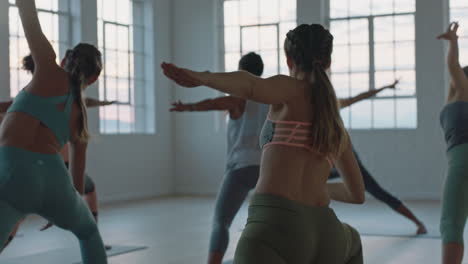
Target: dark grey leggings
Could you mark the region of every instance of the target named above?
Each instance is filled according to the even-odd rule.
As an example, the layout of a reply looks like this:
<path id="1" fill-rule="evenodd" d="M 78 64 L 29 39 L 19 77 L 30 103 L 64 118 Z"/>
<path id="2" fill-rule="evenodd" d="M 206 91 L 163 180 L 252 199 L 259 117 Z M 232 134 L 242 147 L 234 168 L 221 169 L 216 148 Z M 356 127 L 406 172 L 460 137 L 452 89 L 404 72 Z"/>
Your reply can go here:
<path id="1" fill-rule="evenodd" d="M 249 192 L 256 187 L 259 176 L 260 167 L 257 165 L 242 168 L 230 171 L 227 171 L 221 188 L 217 198 L 210 242 L 210 252 L 225 253 L 229 242 L 229 229 L 233 220 L 246 198 Z"/>
<path id="2" fill-rule="evenodd" d="M 383 202 L 393 209 L 395 210 L 403 204 L 399 199 L 392 195 L 381 187 L 364 166 L 361 161 L 355 150 L 353 149 L 356 158 L 363 177 L 364 185 L 365 183 L 365 190 L 377 199 Z M 331 173 L 329 178 L 331 179 L 340 177 L 340 176 L 337 170 L 333 169 Z"/>

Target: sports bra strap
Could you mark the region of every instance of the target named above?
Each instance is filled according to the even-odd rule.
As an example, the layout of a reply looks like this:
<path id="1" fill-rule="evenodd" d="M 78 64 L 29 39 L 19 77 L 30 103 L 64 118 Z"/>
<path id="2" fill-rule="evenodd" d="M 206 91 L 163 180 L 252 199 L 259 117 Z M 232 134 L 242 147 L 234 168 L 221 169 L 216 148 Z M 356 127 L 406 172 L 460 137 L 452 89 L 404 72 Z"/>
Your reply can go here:
<path id="1" fill-rule="evenodd" d="M 72 106 L 74 99 L 72 92 L 61 96 L 45 97 L 31 93 L 23 89 L 16 97 L 7 111 L 8 113 L 13 112 L 22 112 L 30 115 L 41 122 L 44 125 L 50 129 L 55 135 L 61 148 L 69 139 L 70 135 L 70 130 L 69 123 Z M 57 107 L 64 104 L 64 108 L 60 109 Z"/>
<path id="2" fill-rule="evenodd" d="M 333 167 L 334 161 L 328 156 L 320 153 L 312 147 L 312 123 L 308 122 L 288 121 L 278 121 L 268 118 L 266 122 L 263 130 L 261 139 L 264 139 L 261 143 L 262 147 L 267 147 L 273 145 L 282 145 L 287 146 L 304 148 L 310 151 L 318 154 L 324 156 L 331 167 Z"/>

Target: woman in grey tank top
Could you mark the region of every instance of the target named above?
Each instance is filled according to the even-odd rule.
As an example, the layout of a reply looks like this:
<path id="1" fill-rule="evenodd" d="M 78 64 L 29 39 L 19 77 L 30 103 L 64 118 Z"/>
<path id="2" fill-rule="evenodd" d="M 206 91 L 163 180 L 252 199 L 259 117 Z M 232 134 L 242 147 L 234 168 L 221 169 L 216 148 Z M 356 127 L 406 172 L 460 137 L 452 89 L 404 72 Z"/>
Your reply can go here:
<path id="1" fill-rule="evenodd" d="M 447 148 L 448 171 L 443 193 L 440 229 L 442 237 L 443 247 L 443 264 L 458 264 L 462 263 L 464 250 L 463 234 L 468 214 L 468 194 L 467 190 L 468 186 L 468 87 L 467 68 L 463 69 L 459 63 L 459 54 L 457 30 L 458 30 L 458 23 L 451 23 L 447 31 L 437 38 L 449 41 L 449 47 L 447 59 L 448 67 L 451 79 L 447 101 L 447 103 L 440 115 L 441 125 L 444 131 Z"/>
<path id="2" fill-rule="evenodd" d="M 227 136 L 227 161 L 224 180 L 218 195 L 216 203 L 212 229 L 210 243 L 208 262 L 210 264 L 221 264 L 229 243 L 229 229 L 233 220 L 246 198 L 249 192 L 255 188 L 259 177 L 261 152 L 259 145 L 259 138 L 261 131 L 269 110 L 268 106 L 239 98 L 231 96 L 225 96 L 217 98 L 205 100 L 197 103 L 189 104 L 185 104 L 179 101 L 173 104 L 171 111 L 176 112 L 207 111 L 228 111 L 229 117 Z M 247 71 L 257 76 L 261 76 L 263 72 L 263 62 L 260 56 L 254 53 L 249 53 L 242 57 L 239 63 L 239 69 Z"/>

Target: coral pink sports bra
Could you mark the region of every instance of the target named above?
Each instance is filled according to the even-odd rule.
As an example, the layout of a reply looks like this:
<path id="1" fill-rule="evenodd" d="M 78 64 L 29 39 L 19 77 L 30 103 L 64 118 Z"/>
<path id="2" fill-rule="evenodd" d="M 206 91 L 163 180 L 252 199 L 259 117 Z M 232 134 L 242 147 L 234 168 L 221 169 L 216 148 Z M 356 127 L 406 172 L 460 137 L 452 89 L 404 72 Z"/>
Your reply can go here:
<path id="1" fill-rule="evenodd" d="M 261 133 L 260 140 L 260 147 L 265 148 L 272 145 L 283 145 L 287 146 L 304 148 L 312 152 L 318 153 L 317 151 L 311 147 L 311 143 L 312 139 L 311 135 L 312 133 L 312 123 L 305 122 L 289 121 L 276 121 L 268 118 L 265 123 Z M 328 156 L 326 158 L 331 168 L 333 168 L 333 164 L 332 160 Z"/>

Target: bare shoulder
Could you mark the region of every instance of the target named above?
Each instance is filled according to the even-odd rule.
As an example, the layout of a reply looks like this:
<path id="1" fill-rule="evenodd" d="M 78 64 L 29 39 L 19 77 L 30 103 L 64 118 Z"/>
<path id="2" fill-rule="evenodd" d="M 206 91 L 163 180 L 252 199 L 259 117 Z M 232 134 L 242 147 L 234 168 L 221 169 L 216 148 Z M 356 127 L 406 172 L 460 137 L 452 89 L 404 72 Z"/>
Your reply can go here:
<path id="1" fill-rule="evenodd" d="M 286 89 L 291 90 L 289 91 L 293 93 L 296 92 L 298 96 L 302 96 L 304 95 L 304 91 L 307 86 L 307 85 L 304 81 L 285 75 L 275 75 L 267 79 L 272 86 L 275 86 L 275 88 L 282 89 Z"/>
<path id="2" fill-rule="evenodd" d="M 67 72 L 62 68 L 54 62 L 47 65 L 44 65 L 36 67 L 33 77 L 33 80 L 37 80 L 46 85 L 50 85 L 54 86 L 57 85 L 61 86 L 68 85 L 69 76 Z M 53 76 L 52 78 L 50 77 Z"/>
<path id="3" fill-rule="evenodd" d="M 305 83 L 302 81 L 297 79 L 290 76 L 285 75 L 281 74 L 280 74 L 267 78 L 267 80 L 275 81 L 279 84 L 288 85 L 286 84 L 293 85 L 302 85 Z"/>
<path id="4" fill-rule="evenodd" d="M 54 61 L 50 63 L 48 63 L 45 65 L 37 65 L 36 68 L 35 75 L 40 75 L 38 76 L 45 75 L 46 75 L 50 77 L 51 74 L 53 74 L 55 78 L 61 78 L 68 77 L 68 73 Z"/>

